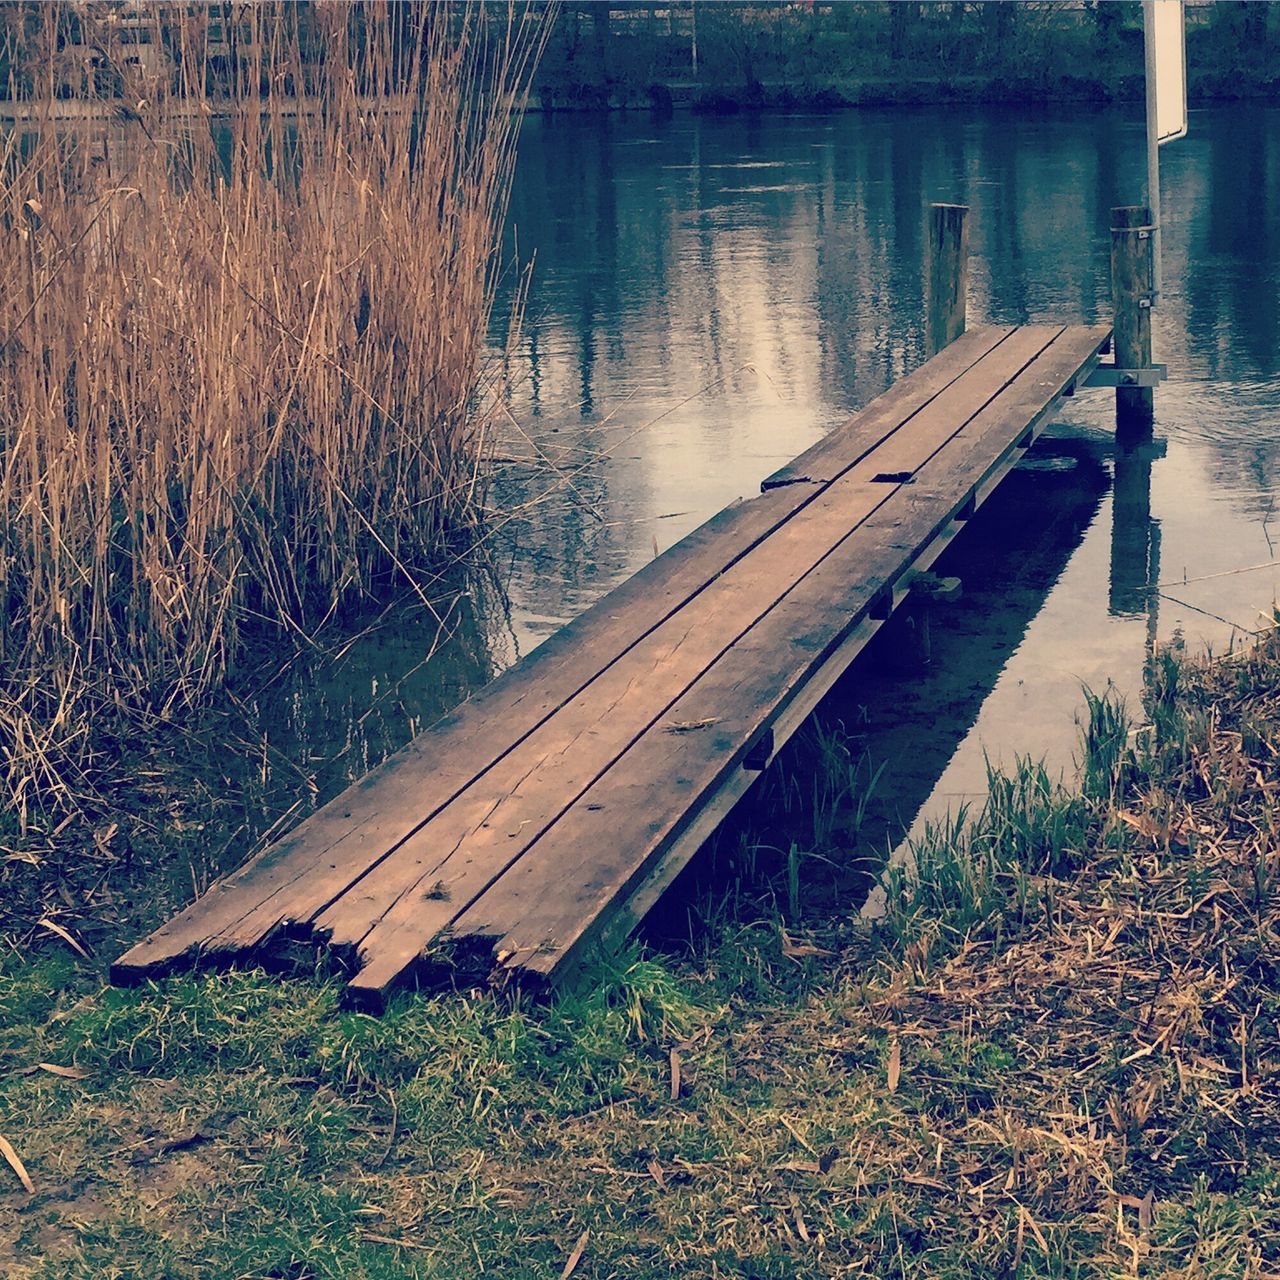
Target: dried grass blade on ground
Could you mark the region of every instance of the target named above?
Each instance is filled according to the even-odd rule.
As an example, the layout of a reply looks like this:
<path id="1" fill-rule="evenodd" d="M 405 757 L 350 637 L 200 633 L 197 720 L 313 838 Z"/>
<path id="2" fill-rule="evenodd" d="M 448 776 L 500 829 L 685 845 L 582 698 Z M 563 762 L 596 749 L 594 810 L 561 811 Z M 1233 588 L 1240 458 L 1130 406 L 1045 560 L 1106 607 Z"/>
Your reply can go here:
<path id="1" fill-rule="evenodd" d="M 0 1134 L 0 1153 L 5 1159 L 27 1192 L 34 1195 L 36 1190 L 35 1186 L 23 1162 L 11 1144 L 4 1136 Z"/>

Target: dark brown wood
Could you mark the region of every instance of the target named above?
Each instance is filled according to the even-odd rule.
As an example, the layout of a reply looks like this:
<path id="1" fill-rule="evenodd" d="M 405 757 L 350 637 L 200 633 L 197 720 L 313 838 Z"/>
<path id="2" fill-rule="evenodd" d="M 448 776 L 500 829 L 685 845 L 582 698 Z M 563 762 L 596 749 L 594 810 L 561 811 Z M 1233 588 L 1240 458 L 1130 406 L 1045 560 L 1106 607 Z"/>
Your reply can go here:
<path id="1" fill-rule="evenodd" d="M 915 486 L 901 486 L 712 667 L 668 713 L 667 722 L 708 725 L 703 733 L 675 736 L 657 724 L 555 824 L 533 856 L 522 859 L 455 923 L 455 937 L 493 937 L 507 967 L 548 975 L 607 922 L 608 906 L 625 898 L 709 792 L 715 789 L 759 734 L 862 620 L 877 593 L 913 562 L 1020 445 L 1095 356 L 1107 330 L 1067 330 L 1035 363 L 918 469 Z M 352 981 L 353 997 L 371 993 L 387 969 L 373 953 L 370 968 Z"/>
<path id="2" fill-rule="evenodd" d="M 553 974 L 580 952 L 733 773 L 765 749 L 764 738 L 798 696 L 839 649 L 841 657 L 862 620 L 893 608 L 893 585 L 963 508 L 975 506 L 1060 395 L 1088 370 L 1107 331 L 1028 327 L 967 335 L 807 455 L 780 485 L 708 523 L 391 761 L 118 962 L 113 978 L 134 981 L 186 958 L 251 955 L 280 935 L 325 938 L 360 969 L 349 987 L 353 1001 L 376 1008 L 433 945 L 496 945 L 504 966 L 532 975 Z"/>
<path id="3" fill-rule="evenodd" d="M 362 972 L 353 982 L 353 993 L 390 986 L 410 970 L 434 935 L 449 926 L 463 908 L 497 881 L 560 819 L 565 810 L 645 734 L 707 736 L 719 746 L 721 734 L 700 735 L 719 712 L 685 709 L 680 699 L 765 616 L 837 548 L 850 541 L 851 531 L 907 484 L 878 484 L 872 477 L 883 471 L 910 477 L 1010 386 L 1061 331 L 1028 326 L 974 367 L 972 380 L 959 382 L 916 418 L 914 429 L 891 438 L 678 615 L 680 651 L 649 651 L 642 645 L 610 674 L 618 681 L 582 708 L 597 720 L 584 728 L 580 717 L 558 717 L 557 737 L 547 733 L 548 754 L 522 764 L 524 770 L 496 803 L 488 787 L 478 793 L 459 826 L 438 829 L 434 822 L 379 868 L 377 891 L 349 896 L 316 921 L 337 945 L 358 949 Z M 780 649 L 789 669 L 795 656 L 784 643 Z M 484 825 L 463 831 L 479 814 Z M 566 780 L 577 790 L 566 794 Z"/>
<path id="4" fill-rule="evenodd" d="M 743 502 L 721 512 L 613 591 L 608 598 L 544 642 L 538 649 L 236 872 L 218 881 L 202 898 L 123 955 L 111 968 L 114 982 L 137 981 L 207 952 L 261 945 L 276 929 L 309 916 L 337 898 L 573 697 L 596 675 L 821 492 L 822 483 Z M 987 327 L 970 335 L 972 341 L 914 371 L 830 435 L 821 454 L 829 483 L 922 409 L 1009 335 L 1010 329 Z"/>
<path id="5" fill-rule="evenodd" d="M 972 366 L 914 416 L 912 433 L 897 432 L 809 501 L 748 554 L 726 568 L 714 581 L 607 667 L 501 760 L 332 902 L 304 896 L 298 889 L 208 941 L 209 950 L 241 951 L 285 921 L 301 927 L 314 918 L 316 932 L 341 953 L 350 955 L 404 894 L 413 905 L 412 930 L 440 915 L 443 923 L 549 823 L 575 793 L 585 787 L 652 720 L 663 697 L 676 696 L 732 639 L 734 627 L 745 627 L 806 567 L 805 560 L 791 556 L 790 547 L 804 542 L 815 521 L 834 539 L 846 534 L 851 520 L 850 496 L 880 468 L 886 447 L 907 460 L 918 458 L 929 432 L 952 432 L 1040 350 L 1055 330 L 1027 327 Z M 878 487 L 868 497 L 878 504 L 888 493 Z"/>
<path id="6" fill-rule="evenodd" d="M 1151 315 L 1153 280 L 1154 229 L 1150 210 L 1146 206 L 1115 207 L 1111 211 L 1111 280 L 1114 321 L 1115 364 L 1119 369 L 1147 369 L 1153 362 Z M 1116 389 L 1117 428 L 1123 432 L 1143 431 L 1152 424 L 1154 409 L 1154 388 L 1121 386 Z"/>
<path id="7" fill-rule="evenodd" d="M 546 640 L 531 655 L 491 683 L 237 871 L 215 883 L 200 899 L 122 956 L 112 967 L 112 981 L 125 983 L 151 976 L 207 950 L 224 932 L 231 945 L 255 945 L 288 919 L 289 896 L 327 904 L 488 769 L 583 687 L 594 675 L 593 658 L 605 664 L 724 571 L 725 558 L 750 547 L 795 510 L 805 495 L 782 494 L 769 503 L 740 503 L 725 509 L 611 593 L 609 609 L 592 609 Z M 271 917 L 251 940 L 257 920 Z"/>
<path id="8" fill-rule="evenodd" d="M 664 714 L 667 708 L 856 524 L 890 496 L 895 486 L 873 483 L 872 476 L 886 467 L 909 474 L 997 394 L 1051 341 L 1057 329 L 1027 327 L 982 359 L 915 418 L 912 431 L 897 433 L 836 481 L 768 539 L 600 677 L 551 722 L 541 728 L 496 771 L 408 841 L 370 875 L 315 919 L 316 931 L 344 954 L 359 953 L 361 965 L 403 969 L 471 902 L 528 849 L 574 800 Z"/>
<path id="9" fill-rule="evenodd" d="M 927 243 L 925 280 L 926 326 L 925 336 L 926 354 L 932 357 L 964 334 L 966 324 L 967 267 L 968 263 L 968 206 L 936 203 L 928 207 Z"/>
<path id="10" fill-rule="evenodd" d="M 859 446 L 861 413 L 831 431 L 807 450 L 765 479 L 761 486 L 763 491 L 794 484 L 827 484 L 867 451 Z M 952 375 L 956 368 L 966 369 L 1014 332 L 1014 327 L 983 326 L 972 328 L 949 346 L 941 365 L 936 357 L 908 376 L 913 378 L 927 370 L 938 369 Z M 868 407 L 868 412 L 880 403 L 878 399 Z M 910 414 L 902 418 L 903 423 L 910 421 Z M 926 403 L 922 398 L 918 407 Z"/>

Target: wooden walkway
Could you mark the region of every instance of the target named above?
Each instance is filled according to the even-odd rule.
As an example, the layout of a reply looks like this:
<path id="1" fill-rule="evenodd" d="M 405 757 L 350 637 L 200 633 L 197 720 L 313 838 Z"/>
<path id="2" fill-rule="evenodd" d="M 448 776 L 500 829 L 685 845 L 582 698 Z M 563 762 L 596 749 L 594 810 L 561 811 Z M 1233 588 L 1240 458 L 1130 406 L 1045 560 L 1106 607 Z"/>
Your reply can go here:
<path id="1" fill-rule="evenodd" d="M 928 567 L 1034 438 L 1059 400 L 1089 378 L 1110 327 L 986 326 L 969 331 L 765 483 L 760 495 L 723 511 L 630 579 L 521 662 L 116 961 L 112 980 L 133 983 L 185 964 L 277 959 L 301 944 L 326 944 L 349 973 L 348 994 L 356 1006 L 378 1010 L 392 990 L 463 963 L 538 981 L 562 977 L 589 944 L 627 933 L 907 593 L 914 574 Z"/>

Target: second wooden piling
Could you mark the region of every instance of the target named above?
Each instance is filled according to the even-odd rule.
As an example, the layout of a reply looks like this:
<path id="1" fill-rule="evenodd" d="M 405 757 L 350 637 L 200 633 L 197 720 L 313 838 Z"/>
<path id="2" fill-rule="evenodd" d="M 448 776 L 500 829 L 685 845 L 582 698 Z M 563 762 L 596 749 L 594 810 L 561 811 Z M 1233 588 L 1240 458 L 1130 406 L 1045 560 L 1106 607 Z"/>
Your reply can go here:
<path id="1" fill-rule="evenodd" d="M 1149 370 L 1153 362 L 1151 312 L 1153 290 L 1154 232 L 1150 210 L 1144 206 L 1124 206 L 1111 209 L 1111 274 L 1114 321 L 1114 358 L 1117 369 L 1123 371 Z M 1122 385 L 1116 388 L 1117 430 L 1130 433 L 1146 430 L 1153 424 L 1154 394 L 1152 386 Z"/>
<path id="2" fill-rule="evenodd" d="M 929 206 L 928 216 L 926 264 L 926 354 L 932 357 L 965 332 L 966 323 L 967 264 L 968 256 L 968 206 L 936 203 Z"/>

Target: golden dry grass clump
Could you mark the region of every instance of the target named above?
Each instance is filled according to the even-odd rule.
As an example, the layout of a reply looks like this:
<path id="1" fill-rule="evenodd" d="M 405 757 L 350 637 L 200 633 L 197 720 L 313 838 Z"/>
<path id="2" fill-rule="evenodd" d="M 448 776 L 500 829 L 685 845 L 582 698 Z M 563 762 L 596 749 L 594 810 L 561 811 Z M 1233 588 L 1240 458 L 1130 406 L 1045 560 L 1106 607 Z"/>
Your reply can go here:
<path id="1" fill-rule="evenodd" d="M 10 90 L 24 119 L 0 137 L 0 221 L 8 245 L 0 265 L 0 787 L 25 815 L 28 805 L 72 793 L 95 706 L 168 712 L 215 688 L 253 625 L 306 628 L 397 574 L 412 576 L 473 511 L 483 430 L 475 398 L 519 110 L 538 39 L 526 17 L 463 6 L 269 5 L 230 7 L 224 29 L 179 5 L 154 10 L 129 32 L 111 7 L 47 8 L 25 23 L 9 14 Z"/>

